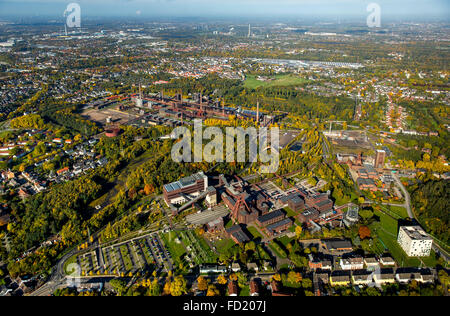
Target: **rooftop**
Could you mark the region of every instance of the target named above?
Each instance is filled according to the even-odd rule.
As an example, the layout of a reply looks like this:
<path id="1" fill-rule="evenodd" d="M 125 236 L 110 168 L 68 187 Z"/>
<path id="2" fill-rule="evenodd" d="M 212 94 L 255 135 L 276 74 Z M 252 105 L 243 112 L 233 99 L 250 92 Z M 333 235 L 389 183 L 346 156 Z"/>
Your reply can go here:
<path id="1" fill-rule="evenodd" d="M 183 178 L 178 181 L 168 184 L 164 185 L 164 190 L 165 188 L 166 192 L 171 192 L 176 191 L 183 188 L 194 185 L 198 180 L 203 180 L 207 178 L 205 174 L 203 172 L 199 172 L 199 173 L 191 175 L 191 176 Z"/>
<path id="2" fill-rule="evenodd" d="M 400 230 L 405 232 L 408 236 L 410 238 L 413 240 L 432 240 L 432 238 L 419 226 L 404 226 L 400 227 Z"/>
<path id="3" fill-rule="evenodd" d="M 324 242 L 327 248 L 327 249 L 331 250 L 338 249 L 352 249 L 352 244 L 350 241 L 346 240 L 325 240 Z"/>
<path id="4" fill-rule="evenodd" d="M 287 224 L 289 224 L 293 221 L 290 220 L 292 219 L 286 218 L 280 221 L 275 223 L 268 226 L 267 225 L 267 230 L 270 231 L 277 229 L 277 228 Z"/>
<path id="5" fill-rule="evenodd" d="M 241 226 L 237 225 L 236 225 L 226 230 L 227 232 L 228 233 L 234 236 L 239 243 L 242 243 L 250 241 L 250 239 L 244 231 L 242 230 Z"/>
<path id="6" fill-rule="evenodd" d="M 279 210 L 275 210 L 277 211 L 274 211 L 259 217 L 258 220 L 259 222 L 263 223 L 278 217 L 283 216 L 285 215 L 283 211 Z"/>

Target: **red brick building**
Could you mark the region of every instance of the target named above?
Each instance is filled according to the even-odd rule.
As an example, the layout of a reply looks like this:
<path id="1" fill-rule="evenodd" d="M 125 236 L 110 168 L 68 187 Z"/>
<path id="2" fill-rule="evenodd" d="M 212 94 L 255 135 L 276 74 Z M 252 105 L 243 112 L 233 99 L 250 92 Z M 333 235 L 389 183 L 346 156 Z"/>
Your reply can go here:
<path id="1" fill-rule="evenodd" d="M 258 218 L 256 222 L 260 227 L 266 227 L 282 220 L 286 217 L 286 215 L 282 210 L 278 210 L 266 214 L 259 217 Z"/>
<path id="2" fill-rule="evenodd" d="M 163 190 L 164 199 L 168 205 L 171 204 L 177 205 L 182 204 L 188 201 L 187 196 L 194 197 L 199 195 L 207 190 L 208 186 L 208 178 L 202 171 L 189 177 L 184 178 L 170 184 L 164 185 Z"/>

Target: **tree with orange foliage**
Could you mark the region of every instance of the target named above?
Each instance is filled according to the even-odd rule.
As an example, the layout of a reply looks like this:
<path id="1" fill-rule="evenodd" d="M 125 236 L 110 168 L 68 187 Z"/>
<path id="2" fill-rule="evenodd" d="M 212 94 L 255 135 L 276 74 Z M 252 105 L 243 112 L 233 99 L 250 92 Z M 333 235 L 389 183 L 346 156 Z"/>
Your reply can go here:
<path id="1" fill-rule="evenodd" d="M 226 282 L 228 282 L 226 277 L 224 275 L 220 275 L 217 280 L 217 281 L 220 285 L 224 285 L 228 283 Z"/>
<path id="2" fill-rule="evenodd" d="M 151 185 L 150 184 L 146 184 L 144 188 L 144 192 L 146 196 L 147 194 L 147 196 L 155 192 L 155 188 Z"/>
<path id="3" fill-rule="evenodd" d="M 135 188 L 130 188 L 129 192 L 128 190 L 128 195 L 129 199 L 134 200 L 135 196 L 136 198 L 137 193 Z"/>
<path id="4" fill-rule="evenodd" d="M 237 281 L 238 279 L 237 275 L 234 273 L 232 273 L 229 277 L 230 280 L 233 281 Z"/>
<path id="5" fill-rule="evenodd" d="M 368 238 L 372 237 L 371 236 L 371 231 L 369 227 L 365 226 L 361 226 L 359 229 L 359 235 L 361 239 L 362 240 Z"/>

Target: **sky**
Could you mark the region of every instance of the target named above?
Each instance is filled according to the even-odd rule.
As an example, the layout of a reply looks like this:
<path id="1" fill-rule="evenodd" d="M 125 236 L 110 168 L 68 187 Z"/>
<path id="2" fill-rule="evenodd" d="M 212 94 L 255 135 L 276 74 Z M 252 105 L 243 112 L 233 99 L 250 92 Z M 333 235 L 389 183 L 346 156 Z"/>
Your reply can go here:
<path id="1" fill-rule="evenodd" d="M 384 17 L 437 17 L 448 21 L 450 14 L 450 0 L 444 0 L 0 0 L 0 16 L 18 16 L 22 17 L 33 16 L 62 16 L 65 9 L 69 3 L 76 2 L 81 6 L 82 16 L 89 17 L 117 17 L 121 16 L 128 17 L 216 17 L 249 17 L 262 18 L 279 17 L 332 16 L 340 17 L 351 16 L 368 16 L 367 9 L 368 4 L 374 2 L 380 5 Z"/>

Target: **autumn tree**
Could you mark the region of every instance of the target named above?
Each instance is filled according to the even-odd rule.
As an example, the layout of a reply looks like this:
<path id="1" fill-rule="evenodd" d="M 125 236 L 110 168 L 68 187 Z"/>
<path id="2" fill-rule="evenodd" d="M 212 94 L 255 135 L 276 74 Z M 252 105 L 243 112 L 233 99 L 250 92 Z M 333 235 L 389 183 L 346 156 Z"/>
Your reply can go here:
<path id="1" fill-rule="evenodd" d="M 280 274 L 278 273 L 274 275 L 273 274 L 272 279 L 274 281 L 281 282 L 282 279 Z"/>
<path id="2" fill-rule="evenodd" d="M 220 275 L 217 279 L 217 282 L 221 285 L 226 285 L 228 281 L 227 280 L 225 276 L 224 275 Z"/>
<path id="3" fill-rule="evenodd" d="M 150 184 L 146 184 L 144 187 L 144 192 L 146 196 L 147 194 L 147 196 L 155 192 L 155 190 L 154 186 Z"/>
<path id="4" fill-rule="evenodd" d="M 210 297 L 215 296 L 220 296 L 220 292 L 215 285 L 209 285 L 208 288 L 207 293 L 206 295 Z"/>
<path id="5" fill-rule="evenodd" d="M 187 294 L 187 283 L 185 279 L 182 275 L 179 275 L 175 277 L 171 283 L 170 288 L 170 294 L 173 296 L 181 296 L 185 294 Z"/>
<path id="6" fill-rule="evenodd" d="M 126 289 L 126 282 L 123 280 L 118 279 L 114 279 L 110 281 L 110 284 L 116 292 L 118 296 L 122 296 L 124 293 Z"/>
<path id="7" fill-rule="evenodd" d="M 206 291 L 208 288 L 208 282 L 205 277 L 201 276 L 197 279 L 198 285 L 198 290 L 202 291 Z"/>
<path id="8" fill-rule="evenodd" d="M 359 231 L 359 235 L 361 239 L 362 240 L 368 238 L 372 237 L 371 236 L 371 231 L 369 227 L 365 226 L 360 226 Z"/>
<path id="9" fill-rule="evenodd" d="M 303 232 L 303 230 L 302 226 L 296 226 L 295 230 L 296 238 L 299 239 L 300 239 Z"/>
<path id="10" fill-rule="evenodd" d="M 290 271 L 287 276 L 287 278 L 288 282 L 293 284 L 300 283 L 302 281 L 302 277 L 301 273 L 293 271 Z"/>

